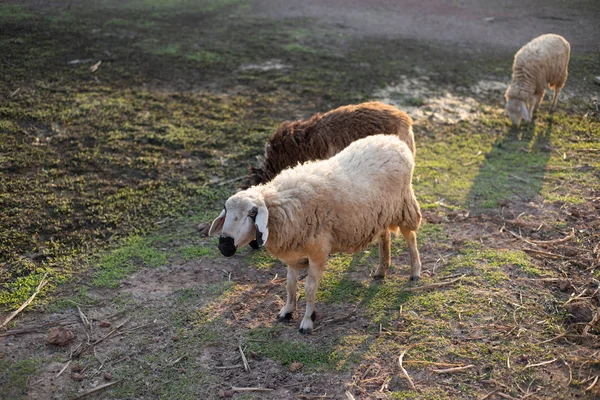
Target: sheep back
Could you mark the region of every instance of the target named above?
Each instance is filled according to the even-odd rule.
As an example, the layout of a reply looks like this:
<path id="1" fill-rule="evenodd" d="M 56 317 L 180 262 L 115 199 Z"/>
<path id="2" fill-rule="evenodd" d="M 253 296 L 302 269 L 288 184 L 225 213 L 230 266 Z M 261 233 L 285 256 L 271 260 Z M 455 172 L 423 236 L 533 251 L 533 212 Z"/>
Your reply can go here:
<path id="1" fill-rule="evenodd" d="M 265 155 L 263 163 L 257 167 L 250 167 L 248 183 L 246 187 L 257 184 L 264 183 L 272 179 L 284 169 L 302 162 L 329 158 L 345 148 L 354 141 L 371 135 L 382 134 L 397 135 L 401 140 L 405 141 L 414 155 L 416 152 L 412 127 L 413 121 L 406 113 L 392 106 L 377 102 L 368 102 L 363 104 L 343 106 L 323 114 L 317 113 L 307 120 L 291 121 L 283 122 L 265 145 Z"/>
<path id="2" fill-rule="evenodd" d="M 269 251 L 277 256 L 287 252 L 301 253 L 315 243 L 328 243 L 328 252 L 358 252 L 370 244 L 379 233 L 388 228 L 396 229 L 401 225 L 417 231 L 421 221 L 420 209 L 412 188 L 412 178 L 414 167 L 414 157 L 408 145 L 397 137 L 389 135 L 377 135 L 356 141 L 330 159 L 310 162 L 285 170 L 269 183 L 251 188 L 261 192 L 269 211 L 269 240 L 266 245 Z"/>
<path id="3" fill-rule="evenodd" d="M 515 55 L 513 64 L 512 81 L 506 93 L 506 98 L 515 98 L 527 102 L 533 94 L 539 94 L 544 93 L 547 83 L 552 90 L 556 87 L 563 88 L 568 75 L 568 65 L 570 57 L 570 44 L 562 36 L 554 34 L 546 34 L 538 37 L 523 46 Z"/>

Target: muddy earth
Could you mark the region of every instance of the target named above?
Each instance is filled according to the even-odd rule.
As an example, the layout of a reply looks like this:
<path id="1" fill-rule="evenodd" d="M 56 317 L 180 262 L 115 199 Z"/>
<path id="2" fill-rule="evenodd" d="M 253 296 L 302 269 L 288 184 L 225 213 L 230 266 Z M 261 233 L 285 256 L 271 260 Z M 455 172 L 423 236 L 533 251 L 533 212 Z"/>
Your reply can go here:
<path id="1" fill-rule="evenodd" d="M 0 3 L 0 323 L 33 296 L 33 301 L 0 331 L 0 398 L 7 399 L 593 399 L 600 398 L 600 86 L 600 3 L 593 1 L 471 1 L 242 0 L 8 1 Z M 422 280 L 415 286 L 408 285 L 409 256 L 402 238 L 393 239 L 391 268 L 384 282 L 371 279 L 379 261 L 376 244 L 356 255 L 332 254 L 319 290 L 315 331 L 303 336 L 296 330 L 305 307 L 301 279 L 299 307 L 290 323 L 276 323 L 276 315 L 284 304 L 286 267 L 263 250 L 242 249 L 229 259 L 220 255 L 215 238 L 206 238 L 206 224 L 216 217 L 280 122 L 370 99 L 394 104 L 412 115 L 418 151 L 413 184 L 425 218 L 417 236 L 423 264 Z M 514 53 L 534 36 L 551 32 L 563 35 L 573 47 L 568 78 L 556 112 L 551 113 L 547 96 L 534 123 L 512 128 L 502 111 Z"/>

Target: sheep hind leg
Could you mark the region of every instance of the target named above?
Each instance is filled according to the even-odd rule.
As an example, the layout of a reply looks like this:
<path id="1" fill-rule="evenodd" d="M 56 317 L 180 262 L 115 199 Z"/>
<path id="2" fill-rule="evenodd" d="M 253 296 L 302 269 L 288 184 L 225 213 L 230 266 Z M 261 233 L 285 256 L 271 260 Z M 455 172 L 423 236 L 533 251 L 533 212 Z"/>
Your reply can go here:
<path id="1" fill-rule="evenodd" d="M 299 331 L 302 334 L 308 334 L 312 332 L 313 327 L 316 316 L 316 312 L 315 301 L 320 279 L 323 273 L 325 262 L 314 262 L 309 259 L 309 268 L 305 286 L 306 311 L 300 324 Z"/>
<path id="2" fill-rule="evenodd" d="M 292 315 L 296 308 L 297 292 L 298 270 L 292 266 L 288 266 L 287 279 L 286 285 L 287 293 L 287 298 L 285 306 L 282 308 L 277 317 L 277 321 L 288 321 L 292 319 Z"/>
<path id="3" fill-rule="evenodd" d="M 406 227 L 400 226 L 400 229 L 408 245 L 410 257 L 411 265 L 410 281 L 416 281 L 420 278 L 421 266 L 421 262 L 417 244 L 416 236 L 416 232 Z"/>
<path id="4" fill-rule="evenodd" d="M 385 278 L 388 269 L 391 263 L 391 259 L 390 248 L 391 247 L 390 240 L 390 232 L 386 228 L 386 231 L 380 234 L 379 239 L 379 265 L 372 279 L 381 280 Z"/>
<path id="5" fill-rule="evenodd" d="M 558 100 L 560 92 L 561 92 L 561 88 L 557 86 L 555 86 L 554 89 L 554 93 L 552 101 L 551 110 L 553 113 L 556 109 Z"/>

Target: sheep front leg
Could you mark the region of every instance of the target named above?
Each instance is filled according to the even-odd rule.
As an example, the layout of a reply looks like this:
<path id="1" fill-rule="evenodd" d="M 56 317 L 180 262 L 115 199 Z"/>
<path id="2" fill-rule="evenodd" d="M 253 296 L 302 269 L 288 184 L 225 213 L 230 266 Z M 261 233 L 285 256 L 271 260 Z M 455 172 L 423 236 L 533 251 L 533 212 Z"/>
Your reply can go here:
<path id="1" fill-rule="evenodd" d="M 532 110 L 531 113 L 531 118 L 534 118 L 543 100 L 545 93 L 543 92 L 539 94 L 534 94 L 533 97 L 534 97 Z"/>
<path id="2" fill-rule="evenodd" d="M 277 318 L 278 321 L 289 321 L 292 317 L 292 313 L 296 310 L 297 292 L 298 270 L 292 266 L 288 265 L 287 272 L 287 280 L 286 284 L 287 294 L 287 298 L 285 306 L 281 310 Z"/>
<path id="3" fill-rule="evenodd" d="M 420 276 L 421 266 L 421 262 L 416 239 L 416 235 L 415 231 L 405 227 L 400 226 L 401 231 L 408 245 L 411 263 L 410 281 L 417 281 Z"/>
<path id="4" fill-rule="evenodd" d="M 306 310 L 303 318 L 300 324 L 299 332 L 303 334 L 310 334 L 313 328 L 313 323 L 316 318 L 315 303 L 316 295 L 321 277 L 323 273 L 325 262 L 316 263 L 309 259 L 309 268 L 305 286 Z"/>
<path id="5" fill-rule="evenodd" d="M 379 265 L 372 279 L 379 280 L 384 279 L 387 271 L 391 263 L 390 240 L 390 232 L 386 228 L 386 231 L 380 234 L 379 239 Z"/>

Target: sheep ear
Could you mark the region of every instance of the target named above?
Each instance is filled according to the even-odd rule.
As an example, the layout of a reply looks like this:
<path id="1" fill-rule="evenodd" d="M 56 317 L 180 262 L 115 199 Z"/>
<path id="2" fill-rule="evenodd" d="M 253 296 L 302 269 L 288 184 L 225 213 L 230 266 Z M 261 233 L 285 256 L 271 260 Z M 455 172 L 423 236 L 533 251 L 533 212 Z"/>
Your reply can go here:
<path id="1" fill-rule="evenodd" d="M 531 118 L 527 109 L 525 102 L 522 102 L 521 105 L 521 111 L 523 118 L 526 122 L 531 122 Z"/>
<path id="2" fill-rule="evenodd" d="M 212 223 L 209 230 L 208 235 L 211 236 L 215 235 L 221 232 L 222 231 L 226 215 L 226 211 L 224 208 L 220 214 Z"/>
<path id="3" fill-rule="evenodd" d="M 268 209 L 264 206 L 259 206 L 255 221 L 256 233 L 256 240 L 259 246 L 264 246 L 267 241 L 268 237 Z"/>

